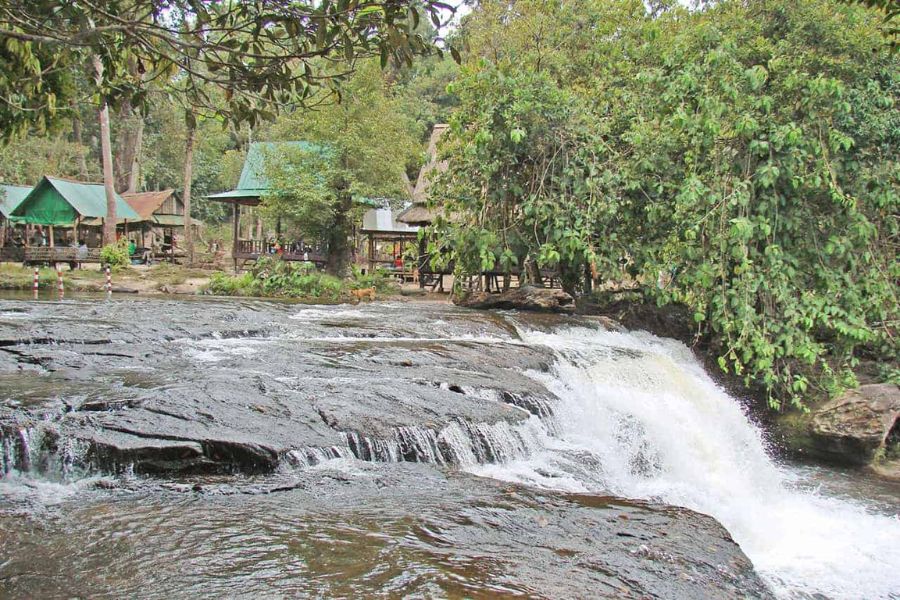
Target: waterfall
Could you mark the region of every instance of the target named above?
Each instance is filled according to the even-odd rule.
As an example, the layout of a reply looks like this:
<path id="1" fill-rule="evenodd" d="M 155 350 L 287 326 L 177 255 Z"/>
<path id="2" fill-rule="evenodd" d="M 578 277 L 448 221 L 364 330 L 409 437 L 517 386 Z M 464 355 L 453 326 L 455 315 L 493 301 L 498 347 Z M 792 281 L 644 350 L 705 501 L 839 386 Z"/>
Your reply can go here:
<path id="1" fill-rule="evenodd" d="M 524 342 L 550 348 L 556 355 L 556 365 L 547 373 L 529 373 L 559 397 L 551 418 L 554 430 L 542 440 L 545 446 L 523 458 L 499 464 L 476 465 L 469 469 L 477 474 L 559 490 L 606 493 L 682 506 L 714 516 L 726 527 L 779 597 L 805 597 L 819 593 L 831 598 L 900 598 L 900 516 L 873 513 L 852 501 L 830 497 L 797 487 L 797 472 L 772 460 L 761 433 L 742 411 L 738 403 L 714 383 L 683 344 L 642 333 L 619 333 L 574 327 L 553 333 L 521 331 Z"/>

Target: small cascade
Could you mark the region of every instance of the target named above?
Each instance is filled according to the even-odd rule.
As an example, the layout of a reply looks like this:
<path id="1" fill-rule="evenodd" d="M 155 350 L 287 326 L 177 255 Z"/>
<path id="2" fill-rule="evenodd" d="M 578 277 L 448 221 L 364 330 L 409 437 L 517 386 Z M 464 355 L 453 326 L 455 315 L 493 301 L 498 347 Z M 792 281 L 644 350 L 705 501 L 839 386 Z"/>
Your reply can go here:
<path id="1" fill-rule="evenodd" d="M 88 458 L 90 447 L 88 443 L 82 440 L 70 439 L 60 439 L 56 431 L 41 422 L 37 425 L 4 428 L 0 430 L 0 479 L 13 472 L 38 474 L 51 479 L 68 479 L 82 473 L 90 467 Z"/>
<path id="2" fill-rule="evenodd" d="M 542 433 L 542 425 L 534 416 L 521 424 L 510 424 L 504 421 L 493 423 L 472 423 L 464 421 L 455 421 L 438 431 L 430 428 L 414 427 L 400 427 L 395 429 L 390 437 L 376 438 L 361 435 L 355 432 L 348 432 L 344 434 L 352 455 L 361 460 L 383 462 L 420 462 L 441 465 L 466 466 L 489 463 L 500 463 L 522 457 L 539 446 L 538 440 Z"/>
<path id="3" fill-rule="evenodd" d="M 315 466 L 326 461 L 336 459 L 346 459 L 354 457 L 351 451 L 347 448 L 334 446 L 325 448 L 309 447 L 297 450 L 292 450 L 287 453 L 285 457 L 286 461 L 293 467 L 308 467 Z"/>
<path id="4" fill-rule="evenodd" d="M 548 398 L 536 395 L 491 388 L 483 388 L 468 386 L 452 386 L 444 383 L 439 387 L 492 402 L 502 402 L 520 408 L 533 415 L 542 419 L 552 421 L 553 411 L 553 402 Z"/>

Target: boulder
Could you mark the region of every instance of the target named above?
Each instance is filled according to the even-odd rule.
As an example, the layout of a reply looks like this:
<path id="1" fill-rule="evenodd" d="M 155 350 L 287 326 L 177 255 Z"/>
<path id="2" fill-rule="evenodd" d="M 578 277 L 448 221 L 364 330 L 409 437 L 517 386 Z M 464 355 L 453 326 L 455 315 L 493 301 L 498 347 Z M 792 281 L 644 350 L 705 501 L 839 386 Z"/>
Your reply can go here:
<path id="1" fill-rule="evenodd" d="M 574 313 L 576 307 L 574 298 L 564 291 L 557 289 L 540 288 L 533 286 L 524 286 L 501 293 L 472 292 L 460 297 L 454 298 L 454 303 L 462 307 L 481 309 L 514 309 L 530 311 Z"/>
<path id="2" fill-rule="evenodd" d="M 817 458 L 850 464 L 864 465 L 870 463 L 896 427 L 900 418 L 900 387 L 890 384 L 869 384 L 850 391 L 813 409 L 809 415 L 801 418 L 794 418 L 782 423 L 789 430 L 787 440 L 792 449 Z"/>

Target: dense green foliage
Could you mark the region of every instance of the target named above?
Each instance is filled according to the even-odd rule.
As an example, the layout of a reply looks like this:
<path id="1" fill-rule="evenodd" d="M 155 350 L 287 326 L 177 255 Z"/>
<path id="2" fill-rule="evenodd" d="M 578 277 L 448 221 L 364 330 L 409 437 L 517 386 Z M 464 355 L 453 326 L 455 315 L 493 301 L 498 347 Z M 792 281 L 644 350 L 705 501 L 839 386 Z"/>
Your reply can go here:
<path id="1" fill-rule="evenodd" d="M 800 2 L 722 2 L 698 13 L 676 8 L 649 15 L 638 2 L 546 2 L 488 3 L 466 23 L 474 56 L 455 85 L 461 104 L 443 150 L 451 166 L 441 185 L 446 218 L 436 227 L 462 275 L 490 268 L 513 269 L 528 262 L 559 269 L 570 291 L 587 291 L 587 272 L 594 271 L 608 285 L 623 281 L 622 262 L 642 295 L 660 304 L 679 303 L 692 308 L 699 335 L 718 351 L 720 366 L 768 389 L 772 405 L 852 384 L 856 361 L 871 358 L 897 365 L 898 279 L 900 136 L 898 61 L 878 34 L 879 16 L 865 9 L 816 0 Z M 615 28 L 616 35 L 603 35 L 596 23 Z"/>
<path id="2" fill-rule="evenodd" d="M 101 263 L 112 268 L 119 268 L 129 266 L 131 263 L 128 240 L 123 237 L 115 243 L 104 246 L 101 250 L 100 255 Z"/>
<path id="3" fill-rule="evenodd" d="M 234 276 L 223 273 L 214 273 L 207 288 L 207 292 L 216 295 L 264 297 L 297 298 L 309 301 L 331 303 L 349 299 L 349 290 L 363 288 L 374 287 L 380 295 L 394 293 L 395 287 L 388 275 L 379 273 L 363 276 L 357 274 L 352 278 L 344 280 L 316 270 L 312 263 L 300 263 L 283 261 L 279 259 L 266 257 L 258 260 L 248 272 Z"/>
<path id="4" fill-rule="evenodd" d="M 0 98 L 0 135 L 9 136 L 33 125 L 45 126 L 87 95 L 99 97 L 114 105 L 124 102 L 146 109 L 150 101 L 147 82 L 173 79 L 168 91 L 186 100 L 185 106 L 209 108 L 235 122 L 255 122 L 270 119 L 280 106 L 301 105 L 351 72 L 356 58 L 378 57 L 382 63 L 410 64 L 414 56 L 436 52 L 435 40 L 422 35 L 419 21 L 430 20 L 437 24 L 447 17 L 448 5 L 434 0 L 337 0 L 333 2 L 297 2 L 293 0 L 269 0 L 265 2 L 198 2 L 194 0 L 106 0 L 100 3 L 59 0 L 6 0 L 0 7 Z M 99 76 L 75 86 L 78 70 Z M 223 97 L 210 103 L 218 90 Z"/>

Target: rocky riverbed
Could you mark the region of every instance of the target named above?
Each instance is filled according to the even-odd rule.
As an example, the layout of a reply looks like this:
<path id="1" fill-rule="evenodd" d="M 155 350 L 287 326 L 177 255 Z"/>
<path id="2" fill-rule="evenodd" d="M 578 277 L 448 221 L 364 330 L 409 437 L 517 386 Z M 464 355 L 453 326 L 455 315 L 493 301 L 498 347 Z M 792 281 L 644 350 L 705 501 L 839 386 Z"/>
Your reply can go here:
<path id="1" fill-rule="evenodd" d="M 0 313 L 0 595 L 23 597 L 120 596 L 360 596 L 714 597 L 759 598 L 805 588 L 806 571 L 778 570 L 728 502 L 728 491 L 705 485 L 747 466 L 721 461 L 767 458 L 733 400 L 711 394 L 675 346 L 626 333 L 604 319 L 539 314 L 474 312 L 428 301 L 316 307 L 284 303 L 203 299 L 168 300 L 129 298 L 52 302 L 4 301 Z M 688 458 L 666 440 L 652 439 L 656 425 L 640 414 L 581 413 L 592 401 L 565 389 L 583 376 L 604 378 L 607 371 L 632 404 L 636 389 L 662 390 L 655 416 L 682 439 L 692 438 L 684 407 L 669 415 L 669 392 L 718 405 L 723 425 L 748 429 L 719 435 L 710 449 L 722 464 L 695 464 L 696 475 L 673 468 Z M 635 489 L 617 470 L 621 460 L 631 479 L 696 487 L 697 495 Z M 580 425 L 617 445 L 609 456 L 574 435 Z M 876 581 L 873 598 L 891 584 L 880 565 L 859 575 Z M 764 464 L 756 475 L 767 490 L 776 478 Z M 733 493 L 752 489 L 752 480 L 726 483 Z M 872 510 L 891 513 L 891 501 Z M 882 555 L 888 566 L 897 558 L 889 551 Z M 856 548 L 846 550 L 852 566 Z"/>

